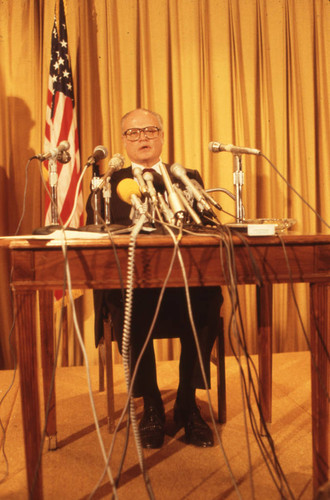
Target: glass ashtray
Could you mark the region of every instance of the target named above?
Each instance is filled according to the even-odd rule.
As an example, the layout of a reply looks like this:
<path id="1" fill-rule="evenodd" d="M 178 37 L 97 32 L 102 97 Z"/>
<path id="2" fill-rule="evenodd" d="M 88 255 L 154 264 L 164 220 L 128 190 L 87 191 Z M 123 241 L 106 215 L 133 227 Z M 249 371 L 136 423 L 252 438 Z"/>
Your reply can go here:
<path id="1" fill-rule="evenodd" d="M 296 222 L 296 220 L 292 218 L 261 218 L 259 219 L 246 219 L 245 218 L 244 223 L 249 224 L 271 224 L 275 225 L 275 232 L 277 233 L 281 233 L 291 228 Z"/>

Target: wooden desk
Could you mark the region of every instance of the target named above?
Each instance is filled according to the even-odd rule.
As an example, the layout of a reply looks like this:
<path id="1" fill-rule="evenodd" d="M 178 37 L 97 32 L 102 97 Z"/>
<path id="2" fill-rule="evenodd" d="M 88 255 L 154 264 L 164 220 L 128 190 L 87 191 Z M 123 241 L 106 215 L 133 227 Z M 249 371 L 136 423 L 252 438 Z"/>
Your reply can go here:
<path id="1" fill-rule="evenodd" d="M 329 402 L 325 393 L 325 387 L 329 395 L 330 364 L 324 349 L 330 350 L 330 309 L 329 305 L 330 261 L 330 235 L 297 236 L 289 234 L 282 237 L 285 244 L 286 256 L 278 237 L 258 237 L 248 238 L 249 250 L 239 238 L 234 238 L 237 284 L 256 284 L 255 271 L 251 263 L 250 252 L 254 258 L 264 285 L 259 290 L 258 298 L 263 304 L 258 315 L 260 394 L 266 421 L 271 419 L 271 309 L 272 283 L 310 282 L 310 323 L 312 355 L 318 370 L 311 364 L 312 390 L 313 474 L 314 491 L 328 479 L 329 461 Z M 45 308 L 44 320 L 52 312 L 52 291 L 63 287 L 64 261 L 60 244 L 47 245 L 45 241 L 25 240 L 12 242 L 10 246 L 13 270 L 12 281 L 15 303 L 25 447 L 27 475 L 29 491 L 33 491 L 33 498 L 42 498 L 42 475 L 41 466 L 34 479 L 40 444 L 40 414 L 37 375 L 36 318 L 36 290 L 41 293 Z M 113 249 L 108 240 L 93 240 L 83 241 L 71 240 L 67 252 L 73 288 L 81 289 L 119 288 L 120 282 Z M 216 237 L 184 236 L 180 245 L 190 286 L 225 285 L 226 281 L 220 259 L 219 243 Z M 172 255 L 173 244 L 169 236 L 140 235 L 137 241 L 135 260 L 136 273 L 134 287 L 161 287 Z M 125 236 L 115 237 L 117 253 L 125 282 L 129 238 Z M 45 325 L 41 325 L 42 340 L 52 356 L 51 320 Z M 181 270 L 177 259 L 168 286 L 178 287 L 183 285 Z M 50 374 L 49 359 L 44 359 L 44 379 L 49 381 Z M 53 414 L 53 424 L 56 428 L 55 418 Z"/>

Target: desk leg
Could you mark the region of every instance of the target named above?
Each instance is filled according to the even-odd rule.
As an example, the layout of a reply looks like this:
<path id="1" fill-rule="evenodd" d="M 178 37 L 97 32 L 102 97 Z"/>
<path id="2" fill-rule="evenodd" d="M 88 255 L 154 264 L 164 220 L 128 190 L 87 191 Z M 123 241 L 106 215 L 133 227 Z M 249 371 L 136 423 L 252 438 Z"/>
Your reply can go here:
<path id="1" fill-rule="evenodd" d="M 14 292 L 15 307 L 17 344 L 20 378 L 20 382 L 24 436 L 27 478 L 29 494 L 29 498 L 38 499 L 42 499 L 42 475 L 41 460 L 38 468 L 39 457 L 41 442 L 38 381 L 37 358 L 36 335 L 36 291 Z"/>
<path id="2" fill-rule="evenodd" d="M 46 432 L 49 440 L 49 450 L 54 450 L 57 448 L 56 425 L 56 414 L 55 391 L 55 379 L 54 377 L 52 392 L 50 398 L 49 398 L 52 382 L 54 362 L 54 306 L 54 296 L 52 291 L 47 291 L 41 290 L 39 293 L 39 306 L 40 326 L 41 348 L 42 363 L 44 396 L 45 406 L 45 413 L 46 415 L 48 400 L 49 402 L 49 407 Z"/>
<path id="3" fill-rule="evenodd" d="M 311 284 L 310 289 L 311 346 L 311 369 L 312 391 L 312 428 L 313 450 L 313 481 L 314 493 L 316 493 L 317 489 L 328 480 L 329 468 L 329 406 L 328 397 L 330 390 L 330 364 L 326 354 L 326 349 L 329 354 L 330 348 L 330 286 L 326 284 Z"/>
<path id="4" fill-rule="evenodd" d="M 259 371 L 259 395 L 261 407 L 264 419 L 266 423 L 270 423 L 272 419 L 272 284 L 265 284 L 261 287 L 257 287 L 257 299 L 258 321 L 258 349 Z"/>

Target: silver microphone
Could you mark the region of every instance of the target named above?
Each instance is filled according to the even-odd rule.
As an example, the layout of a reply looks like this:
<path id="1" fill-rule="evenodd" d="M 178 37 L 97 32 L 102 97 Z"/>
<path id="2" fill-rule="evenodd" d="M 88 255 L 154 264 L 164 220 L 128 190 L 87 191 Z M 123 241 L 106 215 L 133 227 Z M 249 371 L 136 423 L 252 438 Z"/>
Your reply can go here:
<path id="1" fill-rule="evenodd" d="M 124 164 L 124 156 L 119 153 L 115 153 L 111 159 L 109 161 L 108 166 L 109 168 L 105 175 L 111 177 L 114 172 L 122 168 Z"/>
<path id="2" fill-rule="evenodd" d="M 158 204 L 157 193 L 153 183 L 154 178 L 152 173 L 150 172 L 144 172 L 142 176 L 147 186 L 148 192 L 150 196 L 151 200 L 154 204 Z"/>
<path id="3" fill-rule="evenodd" d="M 68 141 L 64 140 L 65 141 L 61 141 L 59 145 L 55 148 L 51 149 L 49 152 L 34 156 L 41 161 L 43 161 L 47 160 L 51 158 L 61 162 L 62 163 L 67 163 L 71 158 L 69 154 L 70 153 L 62 154 L 67 151 L 68 151 L 70 147 L 70 143 Z M 63 159 L 64 161 L 61 160 Z"/>
<path id="4" fill-rule="evenodd" d="M 169 175 L 166 168 L 164 164 L 160 163 L 160 169 L 168 196 L 168 200 L 170 207 L 173 212 L 175 216 L 182 220 L 186 211 L 178 195 L 175 191 Z"/>
<path id="5" fill-rule="evenodd" d="M 119 153 L 117 153 L 109 160 L 108 167 L 109 167 L 106 173 L 103 175 L 102 180 L 99 185 L 97 189 L 101 189 L 108 180 L 112 177 L 113 173 L 121 169 L 124 164 L 124 156 Z"/>
<path id="6" fill-rule="evenodd" d="M 200 218 L 188 201 L 178 185 L 177 184 L 173 184 L 175 190 L 182 202 L 187 211 L 196 224 L 202 224 L 202 222 Z"/>
<path id="7" fill-rule="evenodd" d="M 147 185 L 146 184 L 143 178 L 142 171 L 143 170 L 139 167 L 134 167 L 132 170 L 133 174 L 137 181 L 139 185 L 141 193 L 144 195 L 147 195 L 148 193 Z"/>
<path id="8" fill-rule="evenodd" d="M 71 156 L 69 152 L 65 150 L 63 150 L 57 155 L 56 160 L 61 163 L 64 164 L 65 164 L 71 161 Z"/>
<path id="9" fill-rule="evenodd" d="M 259 155 L 261 150 L 245 147 L 241 147 L 230 144 L 224 144 L 217 142 L 210 142 L 208 146 L 209 151 L 214 152 L 212 153 L 225 152 L 229 152 L 237 155 L 244 154 L 250 154 Z"/>
<path id="10" fill-rule="evenodd" d="M 222 208 L 220 204 L 215 200 L 214 200 L 212 196 L 208 194 L 198 182 L 197 180 L 193 179 L 191 179 L 192 182 L 196 187 L 210 203 L 214 206 L 219 210 L 222 210 Z"/>
<path id="11" fill-rule="evenodd" d="M 157 196 L 159 204 L 160 209 L 165 218 L 167 222 L 174 225 L 175 223 L 175 218 L 174 214 L 169 206 L 164 199 L 163 195 L 159 192 L 157 192 Z"/>
<path id="12" fill-rule="evenodd" d="M 198 190 L 186 173 L 186 169 L 181 165 L 176 163 L 171 166 L 171 173 L 177 178 L 182 181 L 185 186 L 190 190 L 196 201 L 200 203 L 203 208 L 208 211 L 211 211 L 211 207 L 205 199 L 203 195 L 200 190 Z"/>
<path id="13" fill-rule="evenodd" d="M 101 145 L 97 146 L 96 146 L 92 154 L 88 159 L 86 165 L 89 166 L 96 163 L 101 160 L 102 160 L 108 156 L 108 151 L 106 147 Z"/>

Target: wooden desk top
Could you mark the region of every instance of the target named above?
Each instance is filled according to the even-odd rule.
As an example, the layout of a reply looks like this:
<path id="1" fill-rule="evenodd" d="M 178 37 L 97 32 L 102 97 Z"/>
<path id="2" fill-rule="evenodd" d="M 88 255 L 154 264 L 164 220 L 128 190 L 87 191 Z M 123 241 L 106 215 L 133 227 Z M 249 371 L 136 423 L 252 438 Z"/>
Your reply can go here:
<path id="1" fill-rule="evenodd" d="M 206 286 L 223 285 L 227 283 L 228 263 L 231 256 L 235 262 L 237 283 L 253 284 L 261 281 L 270 283 L 297 282 L 330 282 L 330 234 L 306 235 L 286 234 L 281 236 L 245 237 L 233 236 L 233 251 L 216 235 L 183 236 L 179 245 L 190 286 Z M 73 239 L 67 241 L 67 252 L 73 288 L 120 288 L 119 273 L 114 253 L 116 251 L 121 272 L 125 283 L 129 242 L 129 235 L 113 236 L 113 245 L 107 237 L 100 239 Z M 54 289 L 62 287 L 64 272 L 64 260 L 60 240 L 29 239 L 27 235 L 26 239 L 11 240 L 10 246 L 13 268 L 12 283 L 15 288 Z M 161 287 L 168 270 L 173 253 L 174 244 L 171 236 L 147 234 L 137 236 L 135 252 L 135 287 Z M 168 286 L 183 286 L 182 273 L 177 257 Z"/>

